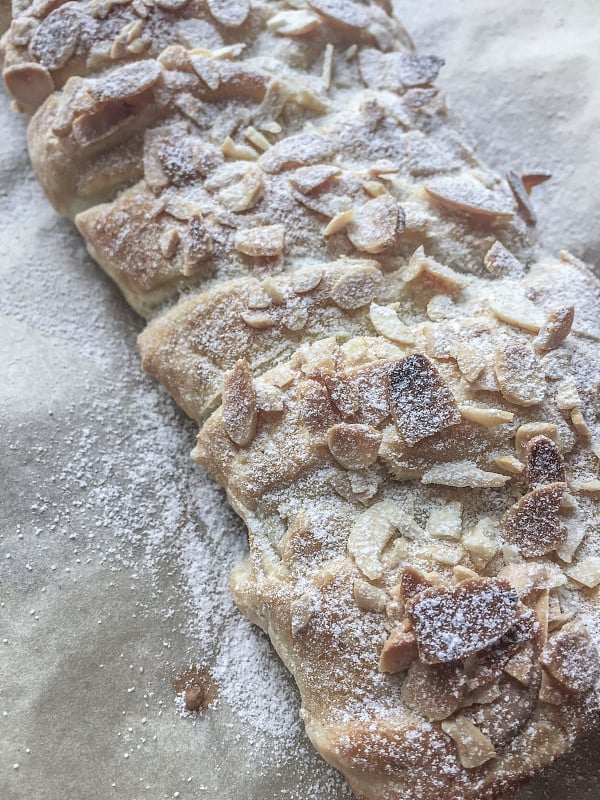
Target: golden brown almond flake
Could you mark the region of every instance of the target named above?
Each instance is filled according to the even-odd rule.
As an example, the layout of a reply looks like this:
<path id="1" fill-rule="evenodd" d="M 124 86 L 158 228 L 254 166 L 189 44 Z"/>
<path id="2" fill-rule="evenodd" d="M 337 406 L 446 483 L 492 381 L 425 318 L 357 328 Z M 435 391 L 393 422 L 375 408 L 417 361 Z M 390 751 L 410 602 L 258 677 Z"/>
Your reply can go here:
<path id="1" fill-rule="evenodd" d="M 494 458 L 494 462 L 496 466 L 509 472 L 517 475 L 523 473 L 525 466 L 519 459 L 511 455 L 503 455 Z"/>
<path id="2" fill-rule="evenodd" d="M 576 382 L 574 377 L 569 375 L 558 385 L 555 396 L 555 402 L 558 409 L 562 411 L 570 411 L 580 406 L 582 401 L 578 391 Z"/>
<path id="3" fill-rule="evenodd" d="M 424 186 L 432 201 L 445 207 L 451 212 L 486 218 L 496 218 L 500 220 L 509 220 L 514 214 L 512 204 L 509 199 L 498 192 L 492 192 L 477 179 L 468 175 L 460 177 L 442 177 L 434 179 Z"/>
<path id="4" fill-rule="evenodd" d="M 453 577 L 456 583 L 462 583 L 466 581 L 475 580 L 479 579 L 479 574 L 473 570 L 463 565 L 456 565 L 453 570 Z"/>
<path id="5" fill-rule="evenodd" d="M 571 421 L 579 437 L 585 440 L 591 440 L 592 436 L 591 432 L 581 411 L 578 407 L 571 411 Z"/>
<path id="6" fill-rule="evenodd" d="M 455 742 L 460 762 L 467 769 L 476 769 L 496 757 L 496 751 L 490 739 L 464 715 L 460 714 L 450 720 L 444 720 L 441 724 L 443 730 Z"/>
<path id="7" fill-rule="evenodd" d="M 402 280 L 408 284 L 415 282 L 424 283 L 435 288 L 437 291 L 455 295 L 461 292 L 469 284 L 469 279 L 465 276 L 425 255 L 424 249 L 421 245 L 412 255 L 408 264 L 402 273 Z"/>
<path id="8" fill-rule="evenodd" d="M 545 398 L 546 390 L 546 384 L 540 360 L 530 345 L 514 343 L 497 350 L 495 361 L 495 372 L 502 395 L 510 402 L 520 406 L 528 407 L 541 404 Z"/>
<path id="9" fill-rule="evenodd" d="M 228 135 L 224 140 L 221 146 L 221 150 L 224 156 L 237 160 L 250 161 L 256 161 L 259 156 L 258 152 L 254 149 L 246 145 L 238 144 Z"/>
<path id="10" fill-rule="evenodd" d="M 402 684 L 401 691 L 402 700 L 410 710 L 422 716 L 428 721 L 439 721 L 448 718 L 459 708 L 465 692 L 465 682 L 464 677 L 454 665 L 438 664 L 428 665 L 418 659 L 413 661 Z"/>
<path id="11" fill-rule="evenodd" d="M 542 435 L 534 437 L 527 442 L 526 449 L 525 476 L 530 487 L 534 488 L 547 484 L 565 482 L 565 470 L 564 461 L 555 442 L 551 438 Z"/>
<path id="12" fill-rule="evenodd" d="M 379 666 L 379 671 L 386 673 L 397 673 L 407 670 L 418 655 L 416 640 L 413 631 L 406 631 L 401 628 L 396 628 L 390 634 L 384 645 L 380 655 Z"/>
<path id="13" fill-rule="evenodd" d="M 264 183 L 261 170 L 252 165 L 245 172 L 241 180 L 223 188 L 219 193 L 219 201 L 229 210 L 235 212 L 240 212 L 248 210 L 254 207 L 261 197 L 264 189 Z"/>
<path id="14" fill-rule="evenodd" d="M 335 304 L 345 310 L 354 310 L 371 303 L 382 281 L 381 273 L 375 267 L 367 266 L 362 270 L 344 275 L 337 280 L 330 290 L 330 297 Z"/>
<path id="15" fill-rule="evenodd" d="M 563 543 L 567 537 L 567 530 L 558 517 L 558 511 L 566 487 L 564 483 L 558 482 L 544 485 L 534 489 L 525 495 L 507 511 L 502 520 L 502 529 L 505 540 L 517 546 L 522 555 L 528 557 L 541 556 L 553 551 Z"/>
<path id="16" fill-rule="evenodd" d="M 435 484 L 445 486 L 468 488 L 499 488 L 503 486 L 510 480 L 510 476 L 482 470 L 470 461 L 462 461 L 460 462 L 449 462 L 434 465 L 423 474 L 421 480 L 422 484 Z"/>
<path id="17" fill-rule="evenodd" d="M 355 579 L 353 586 L 353 596 L 356 604 L 359 609 L 366 612 L 379 613 L 384 613 L 389 599 L 389 597 L 385 591 L 361 579 Z"/>
<path id="18" fill-rule="evenodd" d="M 254 311 L 247 311 L 240 314 L 241 318 L 249 327 L 260 330 L 269 328 L 275 325 L 276 321 L 272 315 L 266 312 Z"/>
<path id="19" fill-rule="evenodd" d="M 522 685 L 527 687 L 531 685 L 535 671 L 535 656 L 534 647 L 532 642 L 527 642 L 512 656 L 503 669 L 508 675 L 516 680 Z"/>
<path id="20" fill-rule="evenodd" d="M 235 249 L 251 257 L 264 258 L 273 258 L 278 257 L 283 253 L 284 245 L 285 227 L 281 224 L 274 224 L 260 227 L 241 229 L 236 232 L 234 243 Z"/>
<path id="21" fill-rule="evenodd" d="M 522 263 L 503 245 L 497 240 L 487 252 L 484 258 L 484 265 L 486 269 L 491 275 L 501 278 L 507 277 L 516 278 L 521 278 L 524 274 L 524 268 Z"/>
<path id="22" fill-rule="evenodd" d="M 216 21 L 225 27 L 230 28 L 238 28 L 247 20 L 250 10 L 249 0 L 206 0 L 210 13 Z"/>
<path id="23" fill-rule="evenodd" d="M 543 436 L 549 438 L 559 445 L 559 435 L 557 425 L 553 423 L 537 422 L 525 423 L 518 428 L 515 437 L 515 445 L 517 456 L 524 462 L 527 456 L 527 448 L 529 441 L 539 436 Z"/>
<path id="24" fill-rule="evenodd" d="M 323 230 L 323 235 L 327 237 L 336 234 L 348 226 L 354 219 L 356 215 L 354 209 L 350 208 L 342 211 L 333 216 L 331 220 Z"/>
<path id="25" fill-rule="evenodd" d="M 492 428 L 504 424 L 511 422 L 514 418 L 514 413 L 499 409 L 461 404 L 458 409 L 462 417 L 473 423 Z"/>
<path id="26" fill-rule="evenodd" d="M 110 73 L 90 83 L 88 89 L 90 95 L 98 103 L 107 103 L 127 100 L 139 95 L 153 87 L 159 80 L 162 74 L 161 64 L 154 60 L 145 60 L 124 65 L 114 72 Z"/>
<path id="27" fill-rule="evenodd" d="M 523 330 L 538 333 L 544 324 L 544 316 L 543 311 L 524 295 L 517 286 L 506 286 L 501 289 L 497 289 L 490 298 L 489 303 L 491 310 L 500 321 Z"/>
<path id="28" fill-rule="evenodd" d="M 423 591 L 406 603 L 407 614 L 413 625 L 419 648 L 419 657 L 423 662 L 431 664 L 451 662 L 486 649 L 497 642 L 516 623 L 518 608 L 518 594 L 506 581 L 495 579 L 481 579 L 464 582 L 453 588 L 436 587 Z"/>
<path id="29" fill-rule="evenodd" d="M 588 588 L 593 589 L 600 585 L 600 557 L 592 556 L 579 562 L 565 570 L 566 575 L 577 583 Z"/>
<path id="30" fill-rule="evenodd" d="M 600 661 L 597 649 L 587 629 L 580 622 L 573 622 L 565 625 L 551 637 L 541 652 L 539 659 L 540 663 L 552 678 L 560 684 L 561 688 L 569 692 L 580 694 L 587 692 L 595 686 L 600 676 Z"/>
<path id="31" fill-rule="evenodd" d="M 370 180 L 368 181 L 362 181 L 362 186 L 367 193 L 372 197 L 375 198 L 387 193 L 386 188 L 378 181 Z"/>
<path id="32" fill-rule="evenodd" d="M 315 15 L 304 9 L 297 10 L 293 9 L 276 12 L 267 22 L 267 28 L 272 31 L 282 36 L 302 36 L 318 28 L 320 24 L 319 18 Z"/>
<path id="33" fill-rule="evenodd" d="M 452 426 L 457 425 L 461 419 L 453 394 L 432 362 L 424 356 L 418 353 L 399 360 L 388 371 L 388 387 L 391 412 L 395 425 L 409 447 Z"/>
<path id="34" fill-rule="evenodd" d="M 347 234 L 350 241 L 357 250 L 373 254 L 379 254 L 396 243 L 404 229 L 404 213 L 392 196 L 385 194 L 367 201 L 365 204 L 355 207 L 355 217 L 347 229 Z"/>
<path id="35" fill-rule="evenodd" d="M 376 303 L 371 303 L 369 314 L 370 321 L 377 333 L 396 343 L 406 345 L 413 345 L 415 341 L 414 336 L 410 328 L 403 323 L 399 318 L 397 312 L 393 306 L 383 306 Z"/>
<path id="36" fill-rule="evenodd" d="M 247 361 L 242 358 L 224 377 L 222 400 L 222 407 L 223 423 L 228 436 L 236 444 L 243 447 L 251 443 L 256 431 L 257 415 L 256 393 L 251 373 Z"/>
<path id="37" fill-rule="evenodd" d="M 346 469 L 364 469 L 376 461 L 382 438 L 381 433 L 371 425 L 340 423 L 331 428 L 328 434 L 327 443 L 330 451 L 334 458 Z"/>
<path id="38" fill-rule="evenodd" d="M 546 171 L 538 171 L 534 171 L 523 173 L 519 176 L 527 193 L 530 194 L 533 188 L 547 181 L 552 178 L 552 174 Z"/>
<path id="39" fill-rule="evenodd" d="M 571 331 L 575 314 L 574 306 L 565 306 L 552 311 L 541 327 L 537 336 L 534 340 L 533 345 L 535 349 L 538 353 L 543 353 L 560 347 Z"/>

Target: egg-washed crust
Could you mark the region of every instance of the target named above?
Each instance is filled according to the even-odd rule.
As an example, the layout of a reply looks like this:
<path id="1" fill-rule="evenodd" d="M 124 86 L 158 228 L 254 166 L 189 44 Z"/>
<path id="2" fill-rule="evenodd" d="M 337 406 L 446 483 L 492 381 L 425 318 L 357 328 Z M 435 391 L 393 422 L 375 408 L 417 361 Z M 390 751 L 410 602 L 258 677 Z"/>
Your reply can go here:
<path id="1" fill-rule="evenodd" d="M 320 753 L 346 776 L 357 797 L 367 800 L 465 800 L 511 796 L 523 782 L 566 750 L 598 722 L 600 665 L 594 641 L 599 621 L 598 497 L 596 423 L 600 369 L 596 334 L 590 329 L 562 334 L 549 345 L 544 332 L 553 314 L 550 286 L 565 286 L 582 274 L 578 264 L 563 262 L 563 281 L 550 282 L 542 269 L 511 286 L 512 315 L 501 304 L 504 290 L 462 308 L 463 316 L 406 326 L 414 344 L 400 344 L 385 336 L 355 337 L 340 345 L 334 337 L 301 346 L 289 360 L 254 378 L 243 359 L 226 375 L 222 406 L 204 423 L 194 455 L 226 489 L 231 503 L 249 527 L 250 556 L 234 570 L 232 585 L 239 609 L 266 631 L 299 685 L 306 731 Z M 476 347 L 480 375 L 469 374 L 475 354 L 468 348 Z M 539 317 L 521 303 L 526 290 Z M 592 305 L 598 309 L 597 283 L 588 276 L 595 295 Z"/>

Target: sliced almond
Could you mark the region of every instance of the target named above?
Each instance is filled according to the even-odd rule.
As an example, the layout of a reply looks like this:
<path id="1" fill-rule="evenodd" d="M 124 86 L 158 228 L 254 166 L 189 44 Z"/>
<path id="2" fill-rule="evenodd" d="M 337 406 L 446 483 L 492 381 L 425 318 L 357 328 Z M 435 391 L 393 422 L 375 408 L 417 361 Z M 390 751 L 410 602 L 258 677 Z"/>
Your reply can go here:
<path id="1" fill-rule="evenodd" d="M 574 319 L 575 310 L 573 306 L 559 308 L 552 311 L 541 327 L 538 334 L 533 343 L 537 352 L 546 352 L 558 348 L 568 336 L 571 330 Z"/>
<path id="2" fill-rule="evenodd" d="M 318 17 L 305 10 L 290 10 L 280 11 L 274 14 L 267 22 L 267 28 L 272 31 L 282 36 L 301 36 L 309 33 L 319 27 L 320 21 Z"/>
<path id="3" fill-rule="evenodd" d="M 522 555 L 528 557 L 541 556 L 554 550 L 564 542 L 567 536 L 567 530 L 558 517 L 557 513 L 566 487 L 564 483 L 559 482 L 544 485 L 534 489 L 522 497 L 503 517 L 502 526 L 504 538 L 509 542 L 517 546 Z"/>
<path id="4" fill-rule="evenodd" d="M 338 279 L 332 287 L 330 293 L 330 297 L 336 305 L 345 310 L 353 310 L 371 303 L 378 290 L 382 280 L 381 272 L 375 267 L 368 266 L 360 270 L 349 272 Z"/>
<path id="5" fill-rule="evenodd" d="M 581 398 L 578 391 L 576 382 L 573 376 L 567 376 L 559 385 L 556 391 L 555 398 L 555 402 L 558 409 L 564 411 L 571 411 L 581 405 Z"/>
<path id="6" fill-rule="evenodd" d="M 248 326 L 258 330 L 266 329 L 275 325 L 275 320 L 272 315 L 266 312 L 256 311 L 249 311 L 240 313 L 241 318 Z"/>
<path id="7" fill-rule="evenodd" d="M 536 224 L 536 215 L 530 200 L 528 192 L 520 175 L 511 170 L 507 174 L 507 181 L 519 206 L 522 215 L 526 222 L 532 224 Z"/>
<path id="8" fill-rule="evenodd" d="M 592 436 L 591 432 L 581 411 L 578 407 L 571 411 L 571 421 L 579 437 L 585 440 L 591 440 Z"/>
<path id="9" fill-rule="evenodd" d="M 369 315 L 371 323 L 378 333 L 391 341 L 399 344 L 414 345 L 414 336 L 409 327 L 404 324 L 399 318 L 397 313 L 393 307 L 379 305 L 375 302 L 371 303 Z"/>
<path id="10" fill-rule="evenodd" d="M 517 259 L 497 240 L 484 257 L 484 265 L 488 272 L 496 277 L 522 277 L 524 273 L 524 268 L 522 263 Z"/>
<path id="11" fill-rule="evenodd" d="M 462 565 L 456 565 L 453 570 L 453 577 L 456 583 L 461 583 L 475 579 L 476 581 L 480 577 L 478 573 L 471 569 Z"/>
<path id="12" fill-rule="evenodd" d="M 258 154 L 256 150 L 246 145 L 234 142 L 228 135 L 224 140 L 221 146 L 221 150 L 224 156 L 237 160 L 246 161 L 256 161 L 258 158 Z"/>
<path id="13" fill-rule="evenodd" d="M 326 431 L 335 421 L 335 414 L 328 391 L 323 384 L 311 379 L 300 381 L 298 388 L 298 403 L 300 416 L 309 431 L 316 433 Z"/>
<path id="14" fill-rule="evenodd" d="M 118 101 L 124 101 L 141 94 L 154 86 L 162 75 L 162 67 L 156 60 L 144 60 L 124 65 L 112 72 L 107 73 L 95 81 L 90 83 L 89 92 L 92 98 L 99 103 L 106 103 Z"/>
<path id="15" fill-rule="evenodd" d="M 354 559 L 357 566 L 366 577 L 371 580 L 378 580 L 383 575 L 383 567 L 380 557 L 383 550 L 398 529 L 402 532 L 406 529 L 410 530 L 414 523 L 413 518 L 397 505 L 391 501 L 384 500 L 377 502 L 357 517 L 350 532 L 347 543 L 348 552 Z"/>
<path id="16" fill-rule="evenodd" d="M 425 185 L 426 190 L 432 200 L 447 208 L 452 212 L 483 217 L 495 217 L 499 219 L 510 219 L 514 213 L 512 204 L 508 198 L 496 192 L 490 191 L 478 180 L 473 177 L 466 175 L 461 177 L 443 177 L 434 179 Z"/>
<path id="17" fill-rule="evenodd" d="M 484 650 L 499 640 L 516 622 L 519 602 L 517 592 L 505 581 L 494 579 L 481 579 L 464 582 L 449 589 L 436 587 L 423 591 L 407 602 L 406 611 L 413 625 L 419 648 L 419 658 L 426 663 L 442 663 L 464 658 L 471 654 Z"/>
<path id="18" fill-rule="evenodd" d="M 544 316 L 542 310 L 532 302 L 514 286 L 507 286 L 502 290 L 498 289 L 494 292 L 489 302 L 491 310 L 498 319 L 510 325 L 527 331 L 538 332 L 544 324 Z"/>
<path id="19" fill-rule="evenodd" d="M 556 589 L 564 585 L 567 581 L 558 566 L 548 563 L 528 562 L 530 563 L 512 563 L 503 568 L 499 573 L 499 577 L 508 581 L 518 593 L 520 597 L 526 600 L 534 593 L 541 591 Z"/>
<path id="20" fill-rule="evenodd" d="M 354 599 L 358 608 L 362 611 L 376 613 L 383 613 L 390 598 L 385 591 L 361 579 L 354 580 L 353 591 Z"/>
<path id="21" fill-rule="evenodd" d="M 334 25 L 346 28 L 361 30 L 369 25 L 370 18 L 368 9 L 352 0 L 308 0 L 308 5 L 321 16 L 328 20 Z"/>
<path id="22" fill-rule="evenodd" d="M 502 455 L 494 458 L 494 462 L 498 467 L 507 471 L 513 474 L 520 474 L 525 470 L 525 465 L 518 459 L 511 455 Z"/>
<path id="23" fill-rule="evenodd" d="M 432 560 L 443 566 L 450 567 L 454 567 L 460 562 L 464 555 L 463 549 L 460 545 L 440 544 L 433 544 L 429 546 L 428 553 Z"/>
<path id="24" fill-rule="evenodd" d="M 274 145 L 260 157 L 259 164 L 266 173 L 277 173 L 323 161 L 333 154 L 333 143 L 320 135 L 307 133 L 302 133 L 287 137 Z"/>
<path id="25" fill-rule="evenodd" d="M 419 714 L 429 721 L 437 721 L 446 719 L 459 708 L 464 692 L 464 678 L 453 665 L 436 664 L 432 665 L 425 664 L 417 659 L 412 662 L 401 688 L 402 700 L 409 709 Z"/>
<path id="26" fill-rule="evenodd" d="M 323 267 L 309 267 L 304 269 L 294 272 L 292 276 L 292 281 L 294 292 L 298 294 L 306 294 L 316 288 L 321 283 L 324 273 Z"/>
<path id="27" fill-rule="evenodd" d="M 179 245 L 180 239 L 180 233 L 178 229 L 174 228 L 169 228 L 160 236 L 159 246 L 162 254 L 165 258 L 170 260 L 175 254 Z"/>
<path id="28" fill-rule="evenodd" d="M 516 652 L 503 668 L 506 673 L 525 686 L 530 686 L 533 679 L 535 669 L 533 644 L 529 641 Z"/>
<path id="29" fill-rule="evenodd" d="M 340 423 L 332 427 L 328 433 L 327 442 L 330 451 L 336 460 L 346 469 L 363 469 L 374 463 L 377 459 L 378 453 L 382 438 L 381 433 L 375 428 L 369 425 Z"/>
<path id="30" fill-rule="evenodd" d="M 312 166 L 302 167 L 295 170 L 290 177 L 290 181 L 294 187 L 303 194 L 307 195 L 324 186 L 341 173 L 341 168 L 327 164 L 316 164 Z"/>
<path id="31" fill-rule="evenodd" d="M 397 428 L 409 447 L 460 422 L 460 417 L 453 394 L 431 361 L 424 356 L 418 353 L 399 360 L 391 367 L 388 374 L 390 407 L 392 416 Z"/>
<path id="32" fill-rule="evenodd" d="M 567 700 L 567 695 L 563 690 L 560 684 L 551 677 L 546 671 L 542 670 L 541 683 L 538 697 L 541 702 L 551 704 L 549 705 L 563 706 Z"/>
<path id="33" fill-rule="evenodd" d="M 257 415 L 256 394 L 248 364 L 246 360 L 242 358 L 225 376 L 223 385 L 222 406 L 223 424 L 228 435 L 234 443 L 240 446 L 247 446 L 253 439 L 256 431 Z"/>
<path id="34" fill-rule="evenodd" d="M 444 292 L 453 295 L 460 293 L 469 283 L 469 279 L 465 276 L 448 267 L 443 265 L 431 258 L 425 256 L 424 250 L 422 246 L 413 253 L 407 266 L 402 273 L 402 280 L 406 283 L 425 283 L 433 287 L 440 292 Z"/>
<path id="35" fill-rule="evenodd" d="M 462 541 L 463 547 L 468 551 L 475 566 L 479 570 L 483 570 L 494 557 L 498 551 L 498 545 L 496 541 L 490 534 L 494 528 L 494 524 L 492 520 L 488 518 L 482 518 L 473 529 L 464 534 Z"/>
<path id="36" fill-rule="evenodd" d="M 528 441 L 526 448 L 525 476 L 531 488 L 553 483 L 565 483 L 565 468 L 563 459 L 555 442 L 550 437 L 543 436 L 536 436 Z"/>
<path id="37" fill-rule="evenodd" d="M 255 167 L 251 166 L 245 173 L 240 181 L 222 189 L 219 194 L 219 200 L 229 210 L 235 212 L 241 212 L 254 207 L 260 198 L 264 189 L 264 184 L 261 170 Z"/>
<path id="38" fill-rule="evenodd" d="M 566 691 L 581 694 L 591 690 L 596 684 L 600 676 L 600 661 L 597 649 L 588 631 L 581 623 L 572 622 L 565 625 L 551 637 L 540 654 L 539 662 L 551 676 Z"/>
<path id="39" fill-rule="evenodd" d="M 415 637 L 413 631 L 405 631 L 398 627 L 392 631 L 385 643 L 380 655 L 379 666 L 379 671 L 387 673 L 397 673 L 408 669 L 412 663 L 417 657 L 417 646 Z"/>
<path id="40" fill-rule="evenodd" d="M 516 343 L 508 345 L 496 352 L 495 370 L 502 395 L 510 402 L 527 407 L 542 403 L 546 393 L 546 383 L 540 361 L 538 357 L 530 346 Z"/>
<path id="41" fill-rule="evenodd" d="M 566 574 L 573 580 L 585 587 L 592 589 L 600 585 L 600 557 L 590 557 L 579 562 L 573 566 L 565 570 Z"/>
<path id="42" fill-rule="evenodd" d="M 387 194 L 369 200 L 362 205 L 355 208 L 355 217 L 347 229 L 348 238 L 357 250 L 374 254 L 380 253 L 396 243 L 404 228 L 404 215 L 394 198 Z"/>
<path id="43" fill-rule="evenodd" d="M 284 248 L 284 241 L 285 229 L 283 225 L 279 224 L 243 229 L 237 231 L 234 243 L 235 249 L 249 256 L 256 257 L 267 257 L 271 258 L 280 256 Z"/>
<path id="44" fill-rule="evenodd" d="M 323 236 L 331 236 L 347 227 L 355 218 L 355 212 L 352 208 L 340 212 L 334 215 L 323 231 Z"/>
<path id="45" fill-rule="evenodd" d="M 558 445 L 559 439 L 558 427 L 554 423 L 536 422 L 531 423 L 525 423 L 518 428 L 515 437 L 515 446 L 517 454 L 520 460 L 525 461 L 527 457 L 527 448 L 529 441 L 540 436 L 546 437 L 552 440 Z"/>
<path id="46" fill-rule="evenodd" d="M 473 769 L 481 766 L 496 757 L 496 751 L 490 739 L 486 736 L 469 720 L 464 715 L 460 714 L 452 719 L 442 721 L 441 726 L 444 732 L 453 739 L 456 745 L 459 759 L 463 767 L 467 769 Z"/>
<path id="47" fill-rule="evenodd" d="M 510 480 L 510 476 L 502 475 L 497 473 L 485 471 L 468 461 L 460 461 L 440 464 L 436 464 L 424 473 L 421 479 L 422 483 L 457 487 L 476 488 L 498 488 L 503 486 Z"/>
<path id="48" fill-rule="evenodd" d="M 459 502 L 451 502 L 439 508 L 433 508 L 429 516 L 427 523 L 427 531 L 432 537 L 443 539 L 460 540 L 462 529 L 462 504 Z"/>
<path id="49" fill-rule="evenodd" d="M 250 11 L 250 7 L 249 0 L 207 0 L 208 9 L 215 20 L 225 27 L 230 28 L 235 28 L 241 26 L 246 20 Z"/>
<path id="50" fill-rule="evenodd" d="M 471 422 L 487 427 L 494 427 L 511 422 L 514 418 L 514 414 L 500 409 L 474 406 L 462 404 L 458 406 L 458 410 L 463 418 Z"/>
<path id="51" fill-rule="evenodd" d="M 556 552 L 561 560 L 569 564 L 572 562 L 576 552 L 586 535 L 586 531 L 577 518 L 569 522 L 567 529 L 567 537 L 560 547 L 558 547 Z"/>

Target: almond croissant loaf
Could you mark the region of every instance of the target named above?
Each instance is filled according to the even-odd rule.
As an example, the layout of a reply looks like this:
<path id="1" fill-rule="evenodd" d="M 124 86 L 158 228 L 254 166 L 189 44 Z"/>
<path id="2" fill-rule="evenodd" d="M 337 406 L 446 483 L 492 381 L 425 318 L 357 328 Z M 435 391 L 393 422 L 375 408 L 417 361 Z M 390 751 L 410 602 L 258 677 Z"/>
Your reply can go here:
<path id="1" fill-rule="evenodd" d="M 505 181 L 481 164 L 452 128 L 435 81 L 441 60 L 417 53 L 387 2 L 227 0 L 26 1 L 13 5 L 13 22 L 2 40 L 5 83 L 20 109 L 32 113 L 28 145 L 37 176 L 58 212 L 73 217 L 93 257 L 115 279 L 131 306 L 152 320 L 140 337 L 142 364 L 202 426 L 195 455 L 224 487 L 249 529 L 250 555 L 234 573 L 232 586 L 240 610 L 265 630 L 300 687 L 306 732 L 323 756 L 345 774 L 357 797 L 372 800 L 507 800 L 528 777 L 560 755 L 598 721 L 598 514 L 600 285 L 584 265 L 565 252 L 557 260 L 540 252 L 532 235 L 531 188 L 545 176 L 511 174 Z"/>

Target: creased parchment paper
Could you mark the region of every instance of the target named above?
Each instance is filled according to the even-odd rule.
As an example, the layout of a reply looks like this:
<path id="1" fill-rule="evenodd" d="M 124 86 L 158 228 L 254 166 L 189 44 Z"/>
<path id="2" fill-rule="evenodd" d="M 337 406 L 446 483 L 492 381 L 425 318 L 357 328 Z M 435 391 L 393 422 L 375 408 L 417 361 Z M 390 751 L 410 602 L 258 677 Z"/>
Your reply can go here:
<path id="1" fill-rule="evenodd" d="M 54 215 L 33 180 L 25 148 L 25 121 L 12 114 L 5 94 L 0 96 L 0 431 L 0 800 L 155 800 L 173 797 L 215 800 L 349 800 L 348 790 L 310 749 L 297 718 L 297 692 L 264 637 L 234 611 L 228 588 L 228 573 L 245 549 L 243 530 L 220 493 L 188 458 L 195 431 L 157 386 L 140 374 L 134 338 L 142 325 L 87 256 L 74 228 Z M 551 170 L 555 178 L 534 192 L 541 234 L 549 249 L 567 248 L 582 258 L 600 265 L 600 140 L 600 7 L 597 0 L 402 0 L 397 5 L 418 46 L 446 58 L 441 82 L 475 149 L 500 170 L 533 166 Z M 599 800 L 597 761 L 600 737 L 595 736 L 521 794 L 528 800 Z M 220 690 L 216 704 L 197 718 L 183 715 L 171 682 L 191 663 L 210 667 Z"/>

